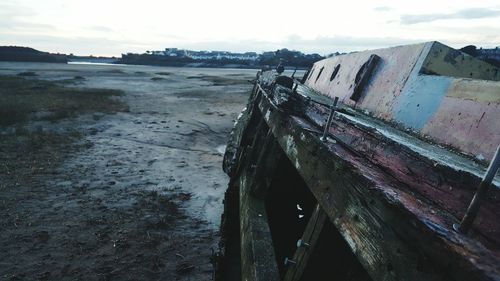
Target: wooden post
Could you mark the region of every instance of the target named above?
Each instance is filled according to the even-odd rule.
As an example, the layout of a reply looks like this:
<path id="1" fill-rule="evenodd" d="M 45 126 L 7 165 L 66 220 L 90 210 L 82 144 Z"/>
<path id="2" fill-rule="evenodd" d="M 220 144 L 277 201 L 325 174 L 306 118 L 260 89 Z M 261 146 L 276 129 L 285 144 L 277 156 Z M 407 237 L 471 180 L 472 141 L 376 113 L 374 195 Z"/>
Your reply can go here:
<path id="1" fill-rule="evenodd" d="M 286 272 L 284 280 L 287 281 L 296 281 L 301 280 L 302 276 L 307 265 L 308 261 L 312 254 L 316 246 L 321 232 L 326 222 L 327 215 L 321 208 L 319 204 L 317 204 L 309 220 L 301 240 L 299 240 L 297 245 L 297 249 L 294 255 L 293 260 L 297 263 L 290 266 Z"/>

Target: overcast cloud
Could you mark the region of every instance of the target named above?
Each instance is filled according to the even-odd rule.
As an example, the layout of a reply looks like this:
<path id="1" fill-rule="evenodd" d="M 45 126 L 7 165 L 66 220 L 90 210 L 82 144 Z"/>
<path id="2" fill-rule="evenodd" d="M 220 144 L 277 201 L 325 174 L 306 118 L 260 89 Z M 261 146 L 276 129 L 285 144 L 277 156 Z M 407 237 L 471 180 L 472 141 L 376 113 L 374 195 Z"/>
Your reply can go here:
<path id="1" fill-rule="evenodd" d="M 430 22 L 439 20 L 456 19 L 470 19 L 493 18 L 500 17 L 500 9 L 476 8 L 471 8 L 469 9 L 465 9 L 452 13 L 445 13 L 441 14 L 437 13 L 433 14 L 406 15 L 401 15 L 401 24 L 414 24 L 426 22 Z"/>
<path id="2" fill-rule="evenodd" d="M 175 47 L 203 50 L 255 51 L 260 52 L 284 47 L 310 53 L 314 52 L 323 54 L 355 51 L 436 40 L 457 48 L 471 44 L 484 47 L 500 46 L 500 5 L 497 0 L 479 0 L 462 3 L 452 0 L 390 1 L 350 0 L 340 4 L 333 1 L 310 0 L 306 2 L 297 0 L 278 1 L 256 0 L 249 1 L 237 0 L 185 0 L 181 1 L 145 0 L 140 1 L 120 0 L 3 0 L 0 4 L 0 45 L 17 45 L 28 46 L 47 51 L 85 55 L 119 55 L 126 52 L 140 52 Z"/>

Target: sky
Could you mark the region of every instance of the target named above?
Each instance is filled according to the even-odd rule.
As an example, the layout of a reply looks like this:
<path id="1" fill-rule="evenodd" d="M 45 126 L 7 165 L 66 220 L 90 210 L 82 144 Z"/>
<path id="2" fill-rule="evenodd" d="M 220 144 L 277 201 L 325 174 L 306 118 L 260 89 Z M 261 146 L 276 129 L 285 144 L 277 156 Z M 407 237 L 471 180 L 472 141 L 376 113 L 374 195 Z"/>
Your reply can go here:
<path id="1" fill-rule="evenodd" d="M 349 0 L 345 1 L 293 0 L 204 0 L 140 0 L 0 0 L 0 45 L 27 46 L 46 51 L 80 55 L 118 55 L 129 52 L 142 52 L 174 47 L 196 50 L 225 50 L 237 52 L 254 51 L 259 52 L 287 48 L 308 53 L 318 53 L 323 55 L 335 52 L 349 52 L 436 40 L 456 48 L 471 44 L 487 48 L 500 46 L 500 0 L 477 0 L 473 1 L 453 0 Z"/>

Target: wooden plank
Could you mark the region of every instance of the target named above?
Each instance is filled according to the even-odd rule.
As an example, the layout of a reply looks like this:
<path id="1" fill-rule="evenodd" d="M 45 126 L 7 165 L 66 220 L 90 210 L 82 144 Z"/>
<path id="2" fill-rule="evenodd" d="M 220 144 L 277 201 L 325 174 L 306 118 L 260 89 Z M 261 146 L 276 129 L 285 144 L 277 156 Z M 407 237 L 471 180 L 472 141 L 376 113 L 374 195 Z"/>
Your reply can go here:
<path id="1" fill-rule="evenodd" d="M 385 173 L 389 174 L 400 182 L 400 186 L 422 197 L 436 206 L 435 212 L 444 211 L 452 215 L 449 225 L 459 221 L 470 203 L 485 171 L 481 171 L 471 160 L 454 154 L 446 149 L 440 148 L 383 124 L 371 118 L 358 114 L 355 118 L 339 114 L 336 120 L 330 128 L 330 136 L 352 152 L 366 159 L 372 164 L 383 168 Z M 491 189 L 486 199 L 482 205 L 480 215 L 474 226 L 474 231 L 484 244 L 488 245 L 492 249 L 500 249 L 500 225 L 498 221 L 497 211 L 500 206 L 500 189 Z M 323 126 L 325 117 L 316 110 L 309 108 L 304 115 L 311 122 L 318 126 Z M 420 152 L 415 151 L 416 146 Z"/>
<path id="2" fill-rule="evenodd" d="M 303 274 L 309 260 L 316 246 L 321 232 L 327 220 L 327 216 L 325 212 L 321 209 L 321 205 L 317 204 L 310 219 L 309 220 L 303 235 L 301 239 L 303 243 L 307 243 L 309 245 L 300 247 L 298 246 L 293 258 L 293 260 L 298 264 L 292 265 L 287 269 L 284 280 L 287 281 L 296 281 L 301 280 Z"/>
<path id="3" fill-rule="evenodd" d="M 267 216 L 264 201 L 254 196 L 250 193 L 250 187 L 251 175 L 243 171 L 239 178 L 240 194 L 240 223 L 242 280 L 263 281 L 268 281 L 279 280 L 279 273 L 274 252 L 271 234 L 267 220 Z"/>
<path id="4" fill-rule="evenodd" d="M 272 179 L 272 177 L 283 154 L 281 148 L 276 140 L 273 135 L 271 130 L 267 129 L 266 137 L 262 140 L 262 144 L 259 146 L 260 150 L 254 164 L 252 164 L 253 176 L 252 174 L 253 182 L 250 188 L 253 195 L 259 198 L 265 198 Z"/>
<path id="5" fill-rule="evenodd" d="M 219 249 L 219 254 L 217 255 L 214 281 L 221 281 L 228 280 L 241 281 L 240 236 L 239 194 L 239 187 L 231 180 L 224 195 L 224 211 L 221 217 Z"/>
<path id="6" fill-rule="evenodd" d="M 500 275 L 497 260 L 487 249 L 472 240 L 455 233 L 450 229 L 442 226 L 448 224 L 445 214 L 436 214 L 433 208 L 424 201 L 420 201 L 413 194 L 399 188 L 400 183 L 377 166 L 356 155 L 341 145 L 321 142 L 316 134 L 306 130 L 308 125 L 305 120 L 284 114 L 277 110 L 269 110 L 273 107 L 265 97 L 259 104 L 262 114 L 285 153 L 307 184 L 327 214 L 349 245 L 363 266 L 374 280 L 464 280 L 498 280 Z M 486 257 L 481 264 L 476 263 L 478 257 Z"/>
<path id="7" fill-rule="evenodd" d="M 258 109 L 255 109 L 262 95 L 257 85 L 255 85 L 246 107 L 241 113 L 235 125 L 230 134 L 223 160 L 223 171 L 231 177 L 235 177 L 238 173 L 243 162 L 241 158 L 246 154 L 247 147 L 250 146 L 253 141 L 253 137 L 258 123 L 261 122 L 262 118 Z"/>
<path id="8" fill-rule="evenodd" d="M 252 189 L 258 181 L 254 176 L 254 170 L 252 166 L 259 157 L 263 145 L 270 140 L 265 137 L 269 137 L 269 128 L 263 119 L 257 107 L 261 94 L 256 86 L 255 90 L 249 100 L 249 104 L 241 119 L 241 123 L 237 124 L 235 134 L 231 139 L 231 151 L 225 155 L 225 170 L 231 177 L 229 189 L 239 189 L 239 226 L 241 270 L 241 280 L 263 281 L 268 280 L 279 280 L 279 273 L 275 257 L 271 234 L 267 220 L 267 216 L 263 199 L 252 195 Z M 227 259 L 232 257 L 224 257 Z"/>

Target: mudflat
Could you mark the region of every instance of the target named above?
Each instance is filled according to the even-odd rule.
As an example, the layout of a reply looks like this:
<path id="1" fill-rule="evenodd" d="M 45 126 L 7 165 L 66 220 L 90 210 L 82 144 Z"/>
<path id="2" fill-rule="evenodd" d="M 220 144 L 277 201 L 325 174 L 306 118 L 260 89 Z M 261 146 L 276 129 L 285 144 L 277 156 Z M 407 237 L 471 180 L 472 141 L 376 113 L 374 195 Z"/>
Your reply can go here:
<path id="1" fill-rule="evenodd" d="M 0 62 L 0 196 L 0 280 L 210 280 L 213 273 L 214 252 L 218 241 L 218 226 L 222 209 L 222 199 L 228 179 L 221 168 L 225 142 L 236 118 L 246 103 L 256 70 L 209 69 L 114 65 L 78 65 Z"/>

